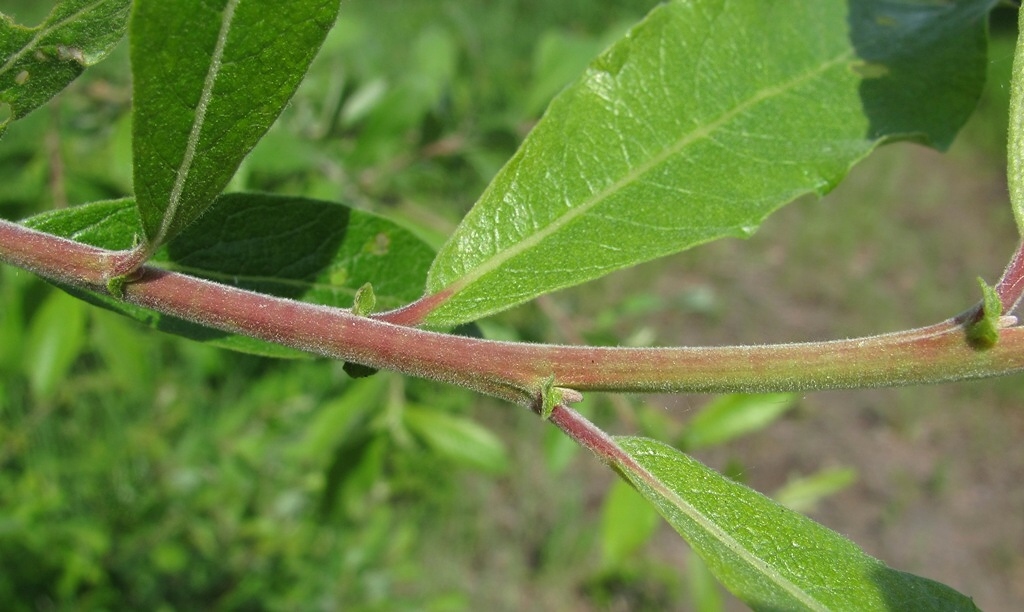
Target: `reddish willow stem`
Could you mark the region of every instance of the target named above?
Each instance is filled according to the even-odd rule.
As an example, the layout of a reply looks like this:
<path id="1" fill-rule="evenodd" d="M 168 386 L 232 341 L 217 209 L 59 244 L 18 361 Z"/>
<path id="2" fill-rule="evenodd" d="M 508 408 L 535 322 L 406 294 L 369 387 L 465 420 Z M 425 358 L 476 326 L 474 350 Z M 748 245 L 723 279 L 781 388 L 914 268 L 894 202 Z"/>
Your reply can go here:
<path id="1" fill-rule="evenodd" d="M 555 405 L 549 420 L 571 438 L 583 447 L 591 451 L 604 462 L 614 467 L 628 470 L 636 474 L 643 474 L 647 472 L 636 460 L 623 450 L 614 439 L 579 413 L 563 404 Z M 649 481 L 656 482 L 654 478 L 650 476 Z"/>
<path id="2" fill-rule="evenodd" d="M 1000 280 L 995 287 L 996 293 L 1000 296 L 1003 312 L 1009 314 L 1019 306 L 1024 295 L 1024 239 L 1019 244 L 1017 250 L 1012 257 Z"/>
<path id="3" fill-rule="evenodd" d="M 596 455 L 601 460 L 617 472 L 628 482 L 637 477 L 666 498 L 678 497 L 676 493 L 669 489 L 663 481 L 655 476 L 619 445 L 616 440 L 576 411 L 564 405 L 560 404 L 555 406 L 550 416 L 550 421 L 573 440 Z"/>
<path id="4" fill-rule="evenodd" d="M 1002 375 L 1024 371 L 1024 327 L 1003 327 L 995 347 L 976 349 L 967 340 L 962 316 L 920 329 L 863 338 L 823 342 L 752 346 L 653 348 L 588 347 L 500 342 L 429 332 L 355 315 L 348 311 L 259 294 L 151 267 L 142 267 L 138 279 L 124 286 L 124 301 L 229 332 L 246 335 L 313 353 L 455 384 L 540 409 L 545 391 L 559 387 L 583 391 L 649 392 L 767 392 L 906 385 Z M 55 281 L 104 292 L 111 268 L 124 254 L 97 249 L 0 220 L 0 259 Z M 1022 286 L 1020 279 L 1005 282 L 1016 289 Z"/>

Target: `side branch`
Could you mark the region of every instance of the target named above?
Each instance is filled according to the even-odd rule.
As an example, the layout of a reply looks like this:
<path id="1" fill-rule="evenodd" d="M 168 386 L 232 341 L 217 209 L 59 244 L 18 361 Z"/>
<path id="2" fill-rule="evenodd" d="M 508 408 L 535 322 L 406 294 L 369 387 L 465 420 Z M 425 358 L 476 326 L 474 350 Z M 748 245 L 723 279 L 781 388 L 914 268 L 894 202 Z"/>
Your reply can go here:
<path id="1" fill-rule="evenodd" d="M 1024 327 L 1013 326 L 1016 320 L 1006 316 L 996 346 L 981 351 L 968 344 L 962 322 L 958 318 L 920 329 L 863 338 L 825 342 L 753 346 L 654 348 L 620 348 L 548 345 L 491 341 L 429 332 L 359 316 L 348 311 L 254 293 L 176 273 L 143 266 L 138 280 L 124 286 L 124 301 L 221 330 L 246 335 L 321 355 L 452 383 L 528 406 L 536 405 L 544 390 L 552 385 L 582 391 L 645 392 L 769 392 L 908 385 L 1003 375 L 1024 371 Z M 0 260 L 26 269 L 54 281 L 104 293 L 114 253 L 59 238 L 0 220 Z"/>

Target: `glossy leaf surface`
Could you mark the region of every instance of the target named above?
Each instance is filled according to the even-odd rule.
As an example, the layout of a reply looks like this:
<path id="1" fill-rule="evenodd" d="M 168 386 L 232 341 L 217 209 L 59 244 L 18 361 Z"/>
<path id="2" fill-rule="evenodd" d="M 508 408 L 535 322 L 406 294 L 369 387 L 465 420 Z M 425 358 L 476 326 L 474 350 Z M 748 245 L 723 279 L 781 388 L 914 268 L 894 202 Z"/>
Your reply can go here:
<path id="1" fill-rule="evenodd" d="M 411 301 L 421 288 L 434 252 L 411 232 L 381 217 L 324 201 L 257 194 L 228 194 L 220 197 L 211 211 L 153 256 L 152 265 L 263 293 L 335 307 L 350 307 L 359 288 L 372 281 L 378 305 L 392 307 Z M 117 250 L 128 249 L 142 229 L 132 199 L 96 203 L 47 213 L 26 220 L 25 225 L 99 247 Z M 87 299 L 140 320 L 158 329 L 238 350 L 277 356 L 298 355 L 295 351 L 242 336 L 231 335 L 123 303 L 102 294 L 88 294 Z"/>
<path id="2" fill-rule="evenodd" d="M 339 0 L 297 0 L 274 2 L 267 0 L 220 0 L 209 2 L 194 0 L 143 0 L 136 3 L 131 22 L 131 54 L 133 73 L 133 134 L 134 184 L 145 238 L 153 247 L 163 244 L 203 213 L 228 183 L 243 158 L 270 127 L 293 94 L 336 17 Z"/>
<path id="3" fill-rule="evenodd" d="M 844 537 L 756 492 L 721 475 L 664 443 L 644 438 L 620 437 L 615 440 L 640 466 L 640 470 L 617 466 L 628 480 L 659 509 L 662 515 L 698 552 L 718 579 L 730 590 L 755 610 L 976 610 L 972 600 L 942 584 L 892 569 L 866 554 Z"/>
<path id="4" fill-rule="evenodd" d="M 913 139 L 939 147 L 947 146 L 974 107 L 985 79 L 986 15 L 993 1 L 935 2 L 877 0 L 841 1 L 706 0 L 663 4 L 590 65 L 582 77 L 558 97 L 510 162 L 504 167 L 438 255 L 427 282 L 428 325 L 447 325 L 472 320 L 555 290 L 722 237 L 748 237 L 769 213 L 805 193 L 827 193 L 857 161 L 886 139 Z"/>
<path id="5" fill-rule="evenodd" d="M 8 17 L 0 15 L 0 137 L 4 133 L 9 122 L 23 117 L 49 100 L 63 89 L 89 66 L 101 61 L 122 38 L 126 29 L 131 2 L 127 0 L 66 0 L 57 5 L 42 24 L 35 27 L 26 27 L 16 24 Z M 5 113 L 3 107 L 9 104 L 9 112 Z"/>

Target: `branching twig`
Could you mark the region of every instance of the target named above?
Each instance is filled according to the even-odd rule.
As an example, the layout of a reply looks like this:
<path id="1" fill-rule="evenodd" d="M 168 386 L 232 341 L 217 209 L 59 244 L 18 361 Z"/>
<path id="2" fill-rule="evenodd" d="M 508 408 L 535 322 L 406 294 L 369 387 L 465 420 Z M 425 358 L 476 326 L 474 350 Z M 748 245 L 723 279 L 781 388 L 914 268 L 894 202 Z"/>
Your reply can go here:
<path id="1" fill-rule="evenodd" d="M 983 350 L 970 346 L 961 319 L 952 319 L 925 328 L 863 338 L 823 342 L 751 346 L 647 348 L 567 346 L 502 342 L 429 332 L 359 316 L 348 311 L 264 295 L 145 266 L 137 280 L 124 286 L 124 301 L 210 327 L 364 365 L 452 383 L 532 407 L 546 388 L 558 387 L 584 391 L 643 392 L 768 392 L 907 385 L 1003 375 L 1024 371 L 1024 327 L 1010 327 L 1016 319 L 1004 317 L 996 345 Z M 0 220 L 0 260 L 20 266 L 49 279 L 102 292 L 110 278 L 110 261 L 120 255 L 46 234 Z"/>

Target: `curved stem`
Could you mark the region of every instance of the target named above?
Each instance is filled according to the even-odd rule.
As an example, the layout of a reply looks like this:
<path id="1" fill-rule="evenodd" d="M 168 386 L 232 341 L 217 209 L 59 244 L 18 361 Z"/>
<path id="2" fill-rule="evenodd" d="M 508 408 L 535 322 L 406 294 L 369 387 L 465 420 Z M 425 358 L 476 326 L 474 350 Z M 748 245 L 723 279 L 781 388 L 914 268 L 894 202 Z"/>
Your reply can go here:
<path id="1" fill-rule="evenodd" d="M 254 293 L 176 273 L 143 266 L 138 280 L 124 286 L 124 301 L 229 332 L 242 334 L 326 356 L 452 383 L 536 408 L 545 389 L 555 386 L 582 391 L 649 392 L 767 392 L 906 385 L 1002 375 L 1024 371 L 1024 327 L 1010 327 L 1016 320 L 1006 316 L 996 345 L 984 350 L 974 349 L 966 339 L 962 316 L 920 329 L 863 338 L 822 342 L 749 346 L 653 348 L 588 347 L 500 342 L 429 332 L 359 316 L 347 311 Z M 9 222 L 0 221 L 0 259 L 56 281 L 104 292 L 106 261 L 117 254 L 31 230 Z"/>
<path id="2" fill-rule="evenodd" d="M 445 302 L 451 296 L 449 291 L 442 292 L 423 297 L 409 304 L 393 310 L 372 315 L 373 318 L 380 321 L 397 325 L 412 326 L 420 325 L 432 311 Z"/>
<path id="3" fill-rule="evenodd" d="M 555 406 L 550 416 L 550 421 L 578 444 L 594 453 L 602 461 L 612 466 L 620 465 L 625 466 L 634 471 L 646 471 L 616 443 L 614 439 L 579 413 L 562 404 Z"/>
<path id="4" fill-rule="evenodd" d="M 1001 300 L 1003 313 L 1010 314 L 1019 306 L 1024 296 L 1024 241 L 1020 241 L 1016 251 L 1010 261 L 995 289 Z"/>

